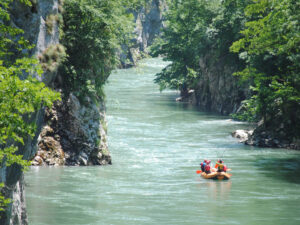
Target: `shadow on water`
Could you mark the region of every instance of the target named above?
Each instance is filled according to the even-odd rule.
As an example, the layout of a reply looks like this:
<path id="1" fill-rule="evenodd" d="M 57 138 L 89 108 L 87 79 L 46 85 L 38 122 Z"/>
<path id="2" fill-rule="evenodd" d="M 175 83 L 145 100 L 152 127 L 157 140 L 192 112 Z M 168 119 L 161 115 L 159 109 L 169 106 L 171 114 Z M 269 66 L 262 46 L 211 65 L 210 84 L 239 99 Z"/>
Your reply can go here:
<path id="1" fill-rule="evenodd" d="M 255 163 L 255 166 L 259 168 L 264 175 L 269 176 L 293 183 L 300 184 L 300 158 L 260 158 L 262 159 L 258 159 Z"/>

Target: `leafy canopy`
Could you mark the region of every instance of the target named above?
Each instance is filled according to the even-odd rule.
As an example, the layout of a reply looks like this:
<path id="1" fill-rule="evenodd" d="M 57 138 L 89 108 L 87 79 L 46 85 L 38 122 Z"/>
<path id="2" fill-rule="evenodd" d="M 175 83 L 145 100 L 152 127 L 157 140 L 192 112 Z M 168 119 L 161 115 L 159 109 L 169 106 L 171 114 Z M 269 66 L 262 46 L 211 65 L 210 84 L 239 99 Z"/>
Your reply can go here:
<path id="1" fill-rule="evenodd" d="M 160 86 L 161 90 L 168 88 L 184 90 L 192 88 L 196 88 L 197 82 L 201 76 L 199 61 L 209 53 L 214 57 L 216 62 L 221 57 L 227 56 L 227 61 L 238 61 L 237 57 L 229 52 L 229 48 L 233 41 L 238 39 L 241 35 L 238 32 L 245 21 L 243 18 L 243 11 L 248 1 L 227 0 L 223 1 L 216 0 L 212 1 L 200 0 L 194 0 L 178 1 L 169 1 L 169 9 L 166 13 L 166 28 L 163 29 L 161 38 L 156 40 L 156 42 L 152 48 L 153 55 L 163 55 L 165 59 L 173 62 L 162 71 L 158 74 L 155 80 Z"/>
<path id="2" fill-rule="evenodd" d="M 244 70 L 235 74 L 246 80 L 253 80 L 254 84 L 252 88 L 254 94 L 251 99 L 250 110 L 256 115 L 263 118 L 266 126 L 274 126 L 282 123 L 285 124 L 286 132 L 293 137 L 300 137 L 300 64 L 300 56 L 299 52 L 300 40 L 300 2 L 295 0 L 274 0 L 270 1 L 264 0 L 259 0 L 248 6 L 245 11 L 248 21 L 245 29 L 241 31 L 243 37 L 231 45 L 231 52 L 239 53 L 246 59 L 246 66 Z"/>
<path id="3" fill-rule="evenodd" d="M 124 1 L 118 0 L 66 0 L 64 4 L 65 12 L 63 15 L 64 23 L 64 34 L 62 42 L 66 48 L 68 57 L 59 73 L 64 74 L 64 85 L 66 90 L 74 92 L 78 96 L 84 96 L 88 95 L 102 98 L 104 95 L 102 88 L 110 73 L 118 63 L 118 58 L 117 53 L 121 45 L 126 43 L 130 40 L 133 29 L 133 15 L 129 13 L 129 8 L 133 8 L 137 7 L 142 3 L 138 0 L 128 0 Z"/>

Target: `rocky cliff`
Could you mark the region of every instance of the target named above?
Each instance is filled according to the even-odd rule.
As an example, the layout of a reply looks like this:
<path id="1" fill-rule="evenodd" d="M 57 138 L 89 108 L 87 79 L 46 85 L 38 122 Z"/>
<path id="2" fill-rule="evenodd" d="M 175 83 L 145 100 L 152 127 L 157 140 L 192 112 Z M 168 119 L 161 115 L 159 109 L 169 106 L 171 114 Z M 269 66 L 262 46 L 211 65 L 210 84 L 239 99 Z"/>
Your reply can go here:
<path id="1" fill-rule="evenodd" d="M 11 8 L 11 20 L 13 25 L 24 30 L 24 37 L 36 46 L 30 53 L 32 55 L 42 56 L 44 52 L 52 46 L 59 44 L 59 35 L 58 22 L 53 20 L 53 26 L 51 31 L 47 30 L 46 22 L 49 15 L 55 15 L 59 13 L 59 8 L 60 4 L 58 0 L 41 0 L 37 2 L 33 1 L 32 7 L 26 6 L 18 1 L 14 2 Z M 12 203 L 7 207 L 6 211 L 1 213 L 0 224 L 6 225 L 9 224 L 28 224 L 25 208 L 24 187 L 23 173 L 19 166 L 12 166 L 7 168 L 2 168 L 0 172 L 1 176 L 0 181 L 5 183 L 4 193 L 6 198 L 12 198 Z M 33 138 L 28 138 L 24 146 L 19 146 L 19 152 L 23 153 L 25 159 L 31 159 L 35 153 L 37 138 L 43 122 L 43 110 L 36 113 L 32 122 L 36 123 L 38 128 L 37 131 L 37 135 Z M 54 79 L 56 74 L 55 71 L 46 71 L 42 77 L 36 77 L 40 80 L 44 82 L 49 86 Z"/>
<path id="2" fill-rule="evenodd" d="M 161 29 L 164 25 L 164 21 L 163 12 L 167 9 L 167 5 L 165 0 L 150 0 L 142 7 L 133 12 L 135 25 L 134 36 L 130 46 L 123 45 L 123 52 L 120 56 L 122 67 L 126 67 L 135 66 L 138 60 L 149 53 L 148 48 L 153 42 L 156 37 L 160 35 Z"/>
<path id="3" fill-rule="evenodd" d="M 241 106 L 241 102 L 246 99 L 249 91 L 247 84 L 243 85 L 238 81 L 237 77 L 231 76 L 234 72 L 238 71 L 238 63 L 234 61 L 234 57 L 229 59 L 229 56 L 224 56 L 216 60 L 216 56 L 214 56 L 213 52 L 207 53 L 204 57 L 200 58 L 199 62 L 200 70 L 200 78 L 198 79 L 194 90 L 187 90 L 181 92 L 182 97 L 177 100 L 188 101 L 200 107 L 202 110 L 214 112 L 224 115 L 237 112 Z"/>
<path id="4" fill-rule="evenodd" d="M 63 101 L 56 102 L 51 109 L 47 109 L 45 115 L 45 124 L 39 136 L 38 143 L 38 149 L 33 161 L 33 165 L 39 166 L 42 165 L 52 165 L 56 166 L 61 165 L 81 165 L 85 166 L 90 165 L 102 165 L 111 164 L 111 158 L 108 151 L 106 136 L 106 131 L 105 108 L 104 103 L 100 101 L 97 103 L 93 101 L 90 97 L 85 97 L 82 104 L 77 97 L 71 93 L 67 96 L 63 96 Z"/>
<path id="5" fill-rule="evenodd" d="M 182 99 L 197 105 L 202 109 L 226 115 L 244 110 L 243 109 L 241 102 L 250 96 L 250 91 L 249 89 L 250 83 L 243 83 L 239 81 L 237 77 L 231 75 L 240 69 L 236 66 L 241 64 L 239 63 L 235 62 L 233 57 L 230 61 L 224 57 L 216 61 L 214 55 L 207 53 L 205 57 L 201 58 L 199 61 L 201 72 L 201 76 L 197 83 L 195 90 L 191 90 L 183 95 Z M 295 135 L 290 132 L 293 130 L 282 122 L 276 123 L 274 121 L 282 121 L 282 119 L 278 118 L 267 125 L 262 121 L 259 122 L 254 130 L 248 131 L 235 131 L 232 136 L 239 138 L 241 142 L 250 145 L 264 147 L 300 149 L 300 139 L 291 138 Z M 293 126 L 292 122 L 290 121 L 289 126 Z"/>

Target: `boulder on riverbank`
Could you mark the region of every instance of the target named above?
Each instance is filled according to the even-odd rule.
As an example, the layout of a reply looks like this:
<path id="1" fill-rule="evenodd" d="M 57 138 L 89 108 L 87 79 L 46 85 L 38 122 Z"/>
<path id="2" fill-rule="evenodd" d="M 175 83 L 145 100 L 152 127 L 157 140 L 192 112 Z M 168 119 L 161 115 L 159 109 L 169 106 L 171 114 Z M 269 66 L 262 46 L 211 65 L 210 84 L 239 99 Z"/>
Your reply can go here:
<path id="1" fill-rule="evenodd" d="M 245 143 L 253 133 L 253 130 L 237 130 L 233 132 L 232 135 L 233 137 L 238 138 L 240 143 Z"/>
<path id="2" fill-rule="evenodd" d="M 293 139 L 293 140 L 288 139 L 285 134 L 281 132 L 277 133 L 270 131 L 265 130 L 262 126 L 258 126 L 256 129 L 252 130 L 237 130 L 232 133 L 232 137 L 238 138 L 240 143 L 244 143 L 247 145 L 262 147 L 283 148 L 300 150 L 300 140 Z"/>

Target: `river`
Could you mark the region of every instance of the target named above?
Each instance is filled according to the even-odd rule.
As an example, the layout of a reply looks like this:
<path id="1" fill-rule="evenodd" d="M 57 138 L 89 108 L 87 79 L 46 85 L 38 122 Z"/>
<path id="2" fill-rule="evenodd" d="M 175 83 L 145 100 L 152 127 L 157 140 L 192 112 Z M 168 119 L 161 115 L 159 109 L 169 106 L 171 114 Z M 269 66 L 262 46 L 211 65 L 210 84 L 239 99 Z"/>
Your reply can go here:
<path id="1" fill-rule="evenodd" d="M 178 93 L 174 91 L 159 92 L 158 86 L 153 83 L 154 76 L 167 64 L 160 59 L 147 59 L 142 61 L 138 67 L 124 70 L 117 70 L 112 74 L 106 87 L 109 147 L 114 165 L 101 167 L 96 166 L 86 167 L 33 167 L 25 174 L 27 208 L 30 225 L 155 225 L 238 224 L 249 225 L 300 224 L 300 152 L 280 149 L 255 148 L 238 143 L 229 133 L 236 129 L 247 127 L 247 124 L 232 121 L 228 118 L 209 113 L 202 112 L 187 104 L 175 102 Z M 228 181 L 204 180 L 195 173 L 204 157 L 213 161 L 221 157 L 232 170 L 232 179 Z"/>

